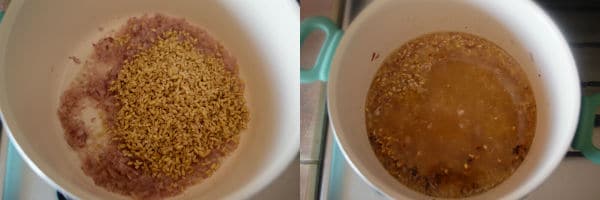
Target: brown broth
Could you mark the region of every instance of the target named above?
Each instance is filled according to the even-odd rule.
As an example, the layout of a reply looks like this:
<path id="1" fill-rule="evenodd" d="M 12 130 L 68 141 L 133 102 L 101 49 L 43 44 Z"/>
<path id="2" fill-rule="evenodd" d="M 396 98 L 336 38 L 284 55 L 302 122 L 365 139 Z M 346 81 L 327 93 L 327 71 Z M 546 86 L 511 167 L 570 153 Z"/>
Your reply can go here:
<path id="1" fill-rule="evenodd" d="M 415 190 L 434 197 L 467 197 L 489 190 L 509 177 L 521 163 L 528 152 L 534 136 L 536 119 L 536 105 L 532 90 L 525 74 L 517 62 L 509 54 L 493 43 L 477 36 L 459 32 L 440 32 L 421 36 L 408 42 L 388 56 L 378 71 L 371 85 L 366 102 L 366 121 L 370 143 L 379 160 L 390 174 L 402 183 Z"/>

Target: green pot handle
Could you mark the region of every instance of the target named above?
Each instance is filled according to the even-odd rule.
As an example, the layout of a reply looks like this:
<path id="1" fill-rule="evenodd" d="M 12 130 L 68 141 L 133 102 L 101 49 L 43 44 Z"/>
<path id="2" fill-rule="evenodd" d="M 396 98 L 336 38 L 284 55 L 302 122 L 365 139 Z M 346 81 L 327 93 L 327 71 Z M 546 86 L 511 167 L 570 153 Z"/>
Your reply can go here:
<path id="1" fill-rule="evenodd" d="M 318 29 L 322 31 L 326 34 L 324 43 L 322 45 L 313 68 L 308 69 L 301 69 L 301 83 L 309 83 L 317 81 L 327 81 L 329 75 L 329 71 L 332 58 L 339 43 L 341 37 L 343 33 L 332 21 L 325 17 L 311 17 L 302 21 L 300 29 L 301 30 L 300 41 L 301 45 L 310 33 Z"/>
<path id="2" fill-rule="evenodd" d="M 594 146 L 592 139 L 593 131 L 595 122 L 596 112 L 600 104 L 600 94 L 597 94 L 589 96 L 583 96 L 582 99 L 581 108 L 578 127 L 577 126 L 577 131 L 572 144 L 572 147 L 581 151 L 584 156 L 588 159 L 597 164 L 600 164 L 600 149 Z"/>

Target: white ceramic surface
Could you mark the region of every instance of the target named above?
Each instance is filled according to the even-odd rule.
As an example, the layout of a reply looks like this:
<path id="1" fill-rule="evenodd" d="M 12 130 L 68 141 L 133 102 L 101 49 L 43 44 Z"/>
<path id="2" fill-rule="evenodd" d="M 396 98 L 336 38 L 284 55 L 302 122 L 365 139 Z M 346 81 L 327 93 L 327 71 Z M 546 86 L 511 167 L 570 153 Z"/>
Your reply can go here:
<path id="1" fill-rule="evenodd" d="M 83 174 L 76 154 L 66 145 L 56 112 L 60 94 L 81 67 L 68 61 L 69 55 L 84 58 L 91 52 L 91 44 L 119 26 L 128 17 L 157 12 L 184 18 L 205 29 L 221 42 L 238 60 L 241 76 L 245 83 L 251 118 L 248 129 L 242 133 L 241 143 L 238 148 L 212 177 L 190 188 L 173 199 L 243 199 L 251 196 L 275 179 L 297 155 L 299 144 L 299 42 L 299 9 L 295 1 L 280 1 L 258 0 L 253 1 L 233 0 L 183 1 L 139 0 L 117 1 L 72 0 L 36 1 L 13 0 L 0 27 L 0 108 L 5 127 L 20 154 L 38 175 L 70 196 L 82 199 L 120 199 L 125 198 L 95 185 L 91 179 Z"/>
<path id="2" fill-rule="evenodd" d="M 328 102 L 330 119 L 343 153 L 352 168 L 371 186 L 391 199 L 430 199 L 424 195 L 409 189 L 389 175 L 375 157 L 367 138 L 364 115 L 364 102 L 372 79 L 380 64 L 389 53 L 407 41 L 423 34 L 438 31 L 460 31 L 479 35 L 499 45 L 515 58 L 523 68 L 532 86 L 537 104 L 537 122 L 536 133 L 532 146 L 526 159 L 512 176 L 493 189 L 468 199 L 517 199 L 523 197 L 541 184 L 557 166 L 565 154 L 575 132 L 578 119 L 580 96 L 579 80 L 575 64 L 567 44 L 557 27 L 543 11 L 532 2 L 520 0 L 491 1 L 485 0 L 449 0 L 445 1 L 423 0 L 418 1 L 404 0 L 380 0 L 372 3 L 354 20 L 343 36 L 332 63 L 328 86 Z M 374 63 L 370 61 L 373 52 L 379 53 L 382 57 Z"/>

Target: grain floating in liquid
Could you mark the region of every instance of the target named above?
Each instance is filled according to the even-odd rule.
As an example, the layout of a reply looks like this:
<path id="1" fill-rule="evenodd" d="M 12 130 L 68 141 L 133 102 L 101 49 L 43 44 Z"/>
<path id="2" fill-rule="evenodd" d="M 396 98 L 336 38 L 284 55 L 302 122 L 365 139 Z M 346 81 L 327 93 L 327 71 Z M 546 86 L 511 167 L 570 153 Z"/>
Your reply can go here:
<path id="1" fill-rule="evenodd" d="M 534 136 L 536 121 L 536 105 L 532 90 L 525 74 L 516 60 L 494 43 L 474 35 L 457 32 L 438 32 L 421 36 L 406 43 L 389 55 L 381 65 L 372 82 L 367 96 L 365 113 L 368 136 L 372 147 L 377 157 L 389 174 L 410 188 L 433 197 L 456 198 L 467 197 L 484 192 L 496 186 L 509 177 L 521 164 L 528 152 Z"/>

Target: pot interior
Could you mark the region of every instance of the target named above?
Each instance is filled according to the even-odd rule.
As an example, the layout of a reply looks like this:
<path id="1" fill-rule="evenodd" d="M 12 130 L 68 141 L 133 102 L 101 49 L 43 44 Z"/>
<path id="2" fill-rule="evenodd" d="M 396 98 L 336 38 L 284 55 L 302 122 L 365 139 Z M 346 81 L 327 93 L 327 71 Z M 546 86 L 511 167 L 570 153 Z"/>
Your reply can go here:
<path id="1" fill-rule="evenodd" d="M 445 31 L 456 31 L 474 34 L 496 43 L 518 61 L 526 74 L 533 90 L 537 106 L 537 116 L 536 133 L 530 150 L 525 160 L 513 175 L 495 188 L 469 199 L 520 198 L 540 184 L 551 172 L 562 158 L 568 147 L 573 136 L 578 119 L 580 93 L 579 82 L 574 61 L 568 47 L 561 34 L 545 13 L 530 1 L 489 1 L 481 0 L 459 1 L 402 1 L 384 0 L 372 3 L 354 20 L 344 35 L 333 60 L 328 87 L 328 101 L 330 116 L 337 138 L 344 153 L 351 166 L 375 189 L 394 199 L 401 198 L 427 199 L 428 197 L 409 189 L 387 173 L 375 156 L 367 137 L 364 108 L 367 92 L 374 76 L 380 65 L 390 53 L 406 42 L 426 33 Z M 379 54 L 381 58 L 371 61 L 372 54 Z"/>
<path id="2" fill-rule="evenodd" d="M 250 115 L 249 127 L 241 133 L 240 145 L 213 176 L 189 188 L 174 199 L 214 199 L 247 197 L 258 191 L 281 173 L 297 153 L 299 142 L 295 133 L 299 132 L 299 116 L 289 115 L 299 111 L 299 99 L 297 82 L 298 56 L 292 47 L 299 46 L 295 40 L 300 36 L 294 23 L 286 24 L 280 22 L 299 21 L 296 9 L 292 3 L 283 2 L 274 4 L 268 1 L 244 2 L 230 0 L 224 1 L 171 1 L 167 3 L 158 0 L 140 1 L 23 1 L 17 0 L 12 2 L 0 30 L 0 57 L 2 61 L 0 68 L 0 106 L 6 127 L 21 154 L 34 170 L 45 179 L 71 196 L 83 199 L 121 199 L 125 197 L 108 191 L 94 184 L 91 178 L 83 174 L 78 156 L 67 144 L 57 115 L 60 95 L 83 66 L 74 63 L 68 57 L 75 56 L 84 60 L 91 52 L 93 43 L 120 27 L 127 18 L 145 14 L 162 13 L 169 16 L 185 18 L 189 22 L 206 30 L 224 46 L 238 60 L 240 76 L 244 83 Z M 271 20 L 276 16 L 282 21 Z M 268 13 L 259 16 L 256 12 Z"/>

